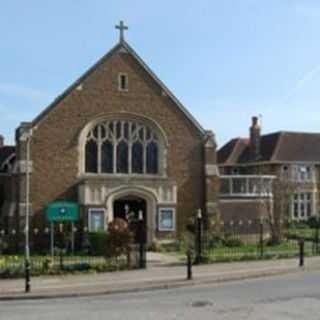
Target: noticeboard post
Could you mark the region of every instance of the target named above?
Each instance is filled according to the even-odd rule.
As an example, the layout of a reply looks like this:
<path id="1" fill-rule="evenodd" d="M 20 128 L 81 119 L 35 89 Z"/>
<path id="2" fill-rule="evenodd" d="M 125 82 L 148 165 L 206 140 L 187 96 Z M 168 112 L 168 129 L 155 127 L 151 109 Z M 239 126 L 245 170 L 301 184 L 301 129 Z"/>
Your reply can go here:
<path id="1" fill-rule="evenodd" d="M 79 204 L 74 202 L 60 201 L 55 201 L 57 202 L 52 202 L 48 204 L 47 209 L 47 218 L 50 223 L 51 228 L 51 242 L 50 240 L 51 254 L 53 257 L 54 253 L 54 222 L 71 222 L 72 246 L 72 254 L 74 250 L 74 222 L 79 220 L 79 214 L 80 208 Z"/>

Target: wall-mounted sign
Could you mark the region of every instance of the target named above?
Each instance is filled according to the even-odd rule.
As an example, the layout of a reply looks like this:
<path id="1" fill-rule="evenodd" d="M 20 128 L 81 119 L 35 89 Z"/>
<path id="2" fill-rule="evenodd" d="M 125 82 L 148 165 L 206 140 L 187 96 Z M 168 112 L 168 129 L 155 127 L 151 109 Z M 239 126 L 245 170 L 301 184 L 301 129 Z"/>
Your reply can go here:
<path id="1" fill-rule="evenodd" d="M 79 221 L 79 205 L 78 203 L 63 201 L 55 201 L 57 202 L 52 202 L 48 204 L 47 211 L 47 217 L 50 222 L 74 221 Z"/>
<path id="2" fill-rule="evenodd" d="M 159 231 L 175 231 L 175 209 L 173 208 L 161 208 L 159 209 L 158 220 L 158 225 Z"/>

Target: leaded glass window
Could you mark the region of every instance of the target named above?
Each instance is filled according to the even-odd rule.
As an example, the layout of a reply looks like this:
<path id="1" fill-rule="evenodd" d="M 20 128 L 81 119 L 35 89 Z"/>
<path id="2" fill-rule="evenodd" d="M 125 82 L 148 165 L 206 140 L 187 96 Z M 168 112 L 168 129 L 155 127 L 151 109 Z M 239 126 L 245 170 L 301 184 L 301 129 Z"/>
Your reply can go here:
<path id="1" fill-rule="evenodd" d="M 95 141 L 91 140 L 87 142 L 86 147 L 85 154 L 86 152 L 86 172 L 93 173 L 97 173 L 98 168 L 97 161 L 97 145 Z"/>
<path id="2" fill-rule="evenodd" d="M 159 138 L 157 133 L 149 127 L 142 123 L 133 121 L 119 120 L 109 120 L 98 124 L 88 133 L 86 141 L 85 152 L 85 168 L 87 173 L 142 174 L 159 174 L 159 159 L 160 155 Z"/>
<path id="3" fill-rule="evenodd" d="M 138 142 L 135 142 L 132 146 L 132 172 L 135 173 L 143 173 L 143 147 L 142 143 Z"/>

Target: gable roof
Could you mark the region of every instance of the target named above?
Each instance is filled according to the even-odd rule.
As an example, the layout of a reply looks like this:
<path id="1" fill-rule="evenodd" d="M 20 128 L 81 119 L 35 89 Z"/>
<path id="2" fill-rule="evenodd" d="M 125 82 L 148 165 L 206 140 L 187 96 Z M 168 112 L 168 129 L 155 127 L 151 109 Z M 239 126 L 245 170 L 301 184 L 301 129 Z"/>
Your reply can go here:
<path id="1" fill-rule="evenodd" d="M 4 147 L 0 147 L 0 168 L 4 162 L 12 155 L 15 153 L 16 149 L 14 146 L 2 146 Z"/>
<path id="2" fill-rule="evenodd" d="M 228 164 L 232 164 L 235 162 L 237 162 L 239 157 L 243 154 L 246 149 L 248 145 L 249 141 L 248 139 L 242 138 L 239 137 L 231 140 L 222 147 L 218 152 L 218 163 Z"/>
<path id="3" fill-rule="evenodd" d="M 320 162 L 320 133 L 313 133 L 293 132 L 281 131 L 261 136 L 260 151 L 260 155 L 259 160 L 253 162 Z M 218 150 L 218 162 L 222 165 L 232 165 L 249 163 L 251 160 L 249 147 L 250 141 L 247 139 L 238 138 L 231 140 Z M 245 147 L 243 141 L 247 141 Z"/>
<path id="4" fill-rule="evenodd" d="M 90 68 L 77 80 L 70 86 L 60 95 L 42 112 L 32 121 L 32 126 L 36 126 L 51 110 L 73 90 L 83 82 L 87 78 L 102 64 L 107 60 L 115 53 L 120 50 L 124 50 L 132 56 L 138 63 L 148 74 L 161 88 L 187 118 L 201 133 L 201 134 L 205 135 L 205 131 L 196 119 L 192 115 L 165 85 L 146 64 L 126 41 L 122 40 L 117 44 L 105 55 L 95 64 Z"/>

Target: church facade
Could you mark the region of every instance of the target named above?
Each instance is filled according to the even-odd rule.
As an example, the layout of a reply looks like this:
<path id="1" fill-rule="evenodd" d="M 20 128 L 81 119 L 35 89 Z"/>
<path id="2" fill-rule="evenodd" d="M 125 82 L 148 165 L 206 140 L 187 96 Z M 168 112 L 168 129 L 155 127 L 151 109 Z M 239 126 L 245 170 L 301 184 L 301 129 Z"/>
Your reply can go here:
<path id="1" fill-rule="evenodd" d="M 204 130 L 200 125 L 162 82 L 156 76 L 121 36 L 119 43 L 113 48 L 30 123 L 22 123 L 16 131 L 16 145 L 10 148 L 1 143 L 0 148 L 1 159 L 0 183 L 2 194 L 2 202 L 1 223 L 13 228 L 23 229 L 26 211 L 26 172 L 30 169 L 30 210 L 32 227 L 43 228 L 47 226 L 46 210 L 48 203 L 61 200 L 80 203 L 81 223 L 91 231 L 106 230 L 108 223 L 117 217 L 125 218 L 127 214 L 132 214 L 136 217 L 142 214 L 147 228 L 147 240 L 177 238 L 200 208 L 207 219 L 218 213 L 218 203 L 219 181 L 216 154 L 216 145 L 213 132 Z M 30 148 L 31 161 L 27 162 L 27 142 L 23 137 L 27 133 L 31 133 Z M 8 155 L 3 155 L 5 148 Z"/>

